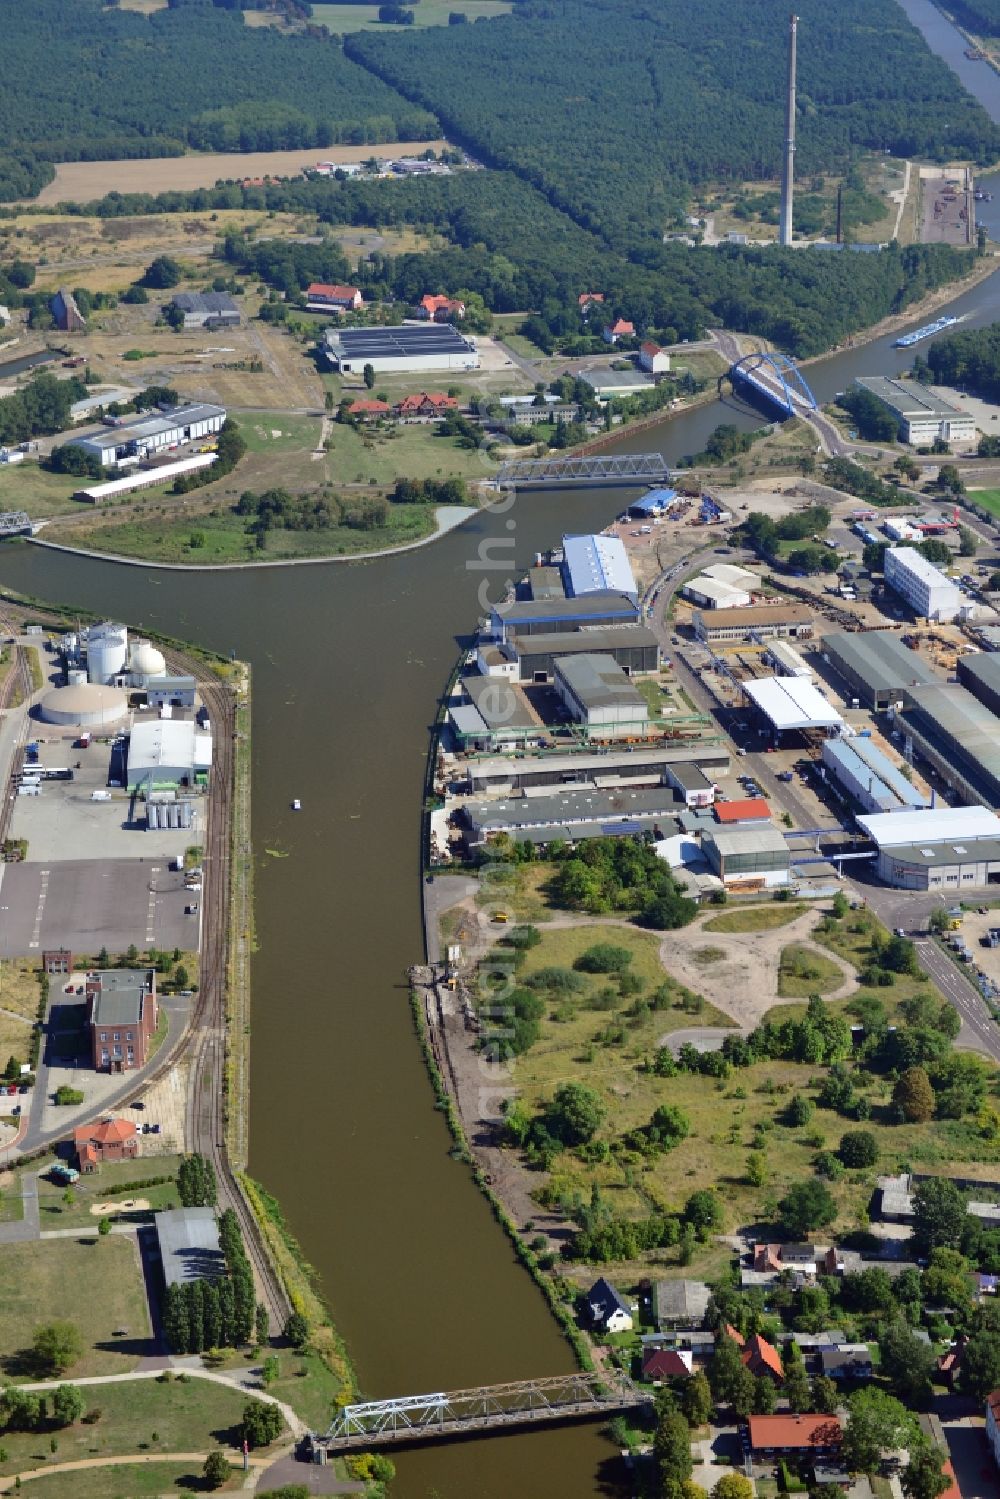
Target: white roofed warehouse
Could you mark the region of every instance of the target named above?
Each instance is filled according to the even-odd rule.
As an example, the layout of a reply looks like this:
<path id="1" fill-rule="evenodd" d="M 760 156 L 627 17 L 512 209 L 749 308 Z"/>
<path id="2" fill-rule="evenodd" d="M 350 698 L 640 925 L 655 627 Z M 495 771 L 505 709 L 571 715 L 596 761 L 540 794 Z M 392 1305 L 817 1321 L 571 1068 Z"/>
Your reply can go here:
<path id="1" fill-rule="evenodd" d="M 960 588 L 913 547 L 894 547 L 885 551 L 883 567 L 886 585 L 890 587 L 906 601 L 916 616 L 939 622 L 951 622 L 959 615 L 963 604 Z"/>
<path id="2" fill-rule="evenodd" d="M 769 723 L 776 737 L 786 732 L 808 730 L 838 732 L 843 728 L 843 719 L 838 711 L 808 678 L 799 676 L 783 676 L 744 681 L 742 687 L 747 696 Z"/>
<path id="3" fill-rule="evenodd" d="M 887 884 L 906 890 L 939 890 L 950 895 L 1000 884 L 1000 818 L 983 806 L 933 808 L 908 812 L 901 811 L 858 816 L 857 823 L 878 846 L 877 875 Z"/>
<path id="4" fill-rule="evenodd" d="M 948 442 L 975 442 L 977 432 L 974 418 L 918 381 L 875 376 L 855 378 L 855 385 L 875 397 L 897 421 L 901 441 L 910 444 L 931 444 L 938 438 Z"/>
<path id="5" fill-rule="evenodd" d="M 562 575 L 567 597 L 572 598 L 611 591 L 637 597 L 639 593 L 624 544 L 619 538 L 596 534 L 564 535 Z"/>
<path id="6" fill-rule="evenodd" d="M 122 462 L 135 462 L 190 442 L 217 434 L 225 423 L 226 411 L 222 407 L 206 404 L 192 404 L 158 410 L 107 425 L 96 431 L 71 436 L 65 440 L 68 445 L 77 446 L 98 459 L 102 467 L 111 468 Z"/>
<path id="7" fill-rule="evenodd" d="M 147 796 L 154 791 L 207 786 L 212 754 L 212 737 L 191 720 L 157 719 L 135 723 L 130 734 L 127 763 L 127 783 L 129 791 Z"/>

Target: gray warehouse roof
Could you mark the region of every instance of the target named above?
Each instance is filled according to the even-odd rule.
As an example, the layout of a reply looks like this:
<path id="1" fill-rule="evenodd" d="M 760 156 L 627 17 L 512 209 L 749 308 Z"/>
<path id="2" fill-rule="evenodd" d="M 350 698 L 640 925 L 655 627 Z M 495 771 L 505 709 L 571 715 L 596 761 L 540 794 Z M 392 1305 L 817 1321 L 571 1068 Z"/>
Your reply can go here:
<path id="1" fill-rule="evenodd" d="M 642 717 L 647 712 L 644 698 L 612 656 L 597 654 L 583 654 L 557 658 L 554 662 L 555 671 L 582 705 L 589 710 L 617 707 L 642 709 Z"/>
<path id="2" fill-rule="evenodd" d="M 377 326 L 328 329 L 324 336 L 329 349 L 339 357 L 355 360 L 370 357 L 404 357 L 471 352 L 475 346 L 451 325 L 426 322 L 418 324 L 398 326 Z"/>
<path id="3" fill-rule="evenodd" d="M 138 1025 L 141 1020 L 143 994 L 151 991 L 151 970 L 102 970 L 100 975 L 101 989 L 94 999 L 93 1020 L 95 1024 L 109 1026 Z"/>
<path id="4" fill-rule="evenodd" d="M 541 727 L 529 710 L 520 692 L 514 684 L 505 678 L 489 676 L 468 676 L 462 678 L 462 688 L 477 709 L 488 728 L 492 729 Z"/>
<path id="5" fill-rule="evenodd" d="M 863 681 L 873 693 L 888 691 L 913 684 L 935 683 L 940 681 L 917 653 L 908 649 L 897 635 L 884 632 L 841 633 L 825 636 L 822 641 L 822 650 L 830 655 L 835 665 L 841 663 Z"/>
<path id="6" fill-rule="evenodd" d="M 993 652 L 985 652 L 961 657 L 958 663 L 958 671 L 961 681 L 978 697 L 977 687 L 981 687 L 990 695 L 1000 695 L 1000 654 Z"/>
<path id="7" fill-rule="evenodd" d="M 960 769 L 963 760 L 1000 784 L 1000 720 L 964 687 L 950 684 L 918 686 L 907 691 L 914 708 L 904 713 L 904 718 L 912 717 L 916 729 L 925 728 L 942 742 L 942 747 L 958 754 L 956 763 Z"/>
<path id="8" fill-rule="evenodd" d="M 510 626 L 520 621 L 529 622 L 533 621 L 544 622 L 588 616 L 624 616 L 638 622 L 639 609 L 634 599 L 623 593 L 600 591 L 573 598 L 562 597 L 547 599 L 515 600 L 498 605 L 493 612 Z"/>
<path id="9" fill-rule="evenodd" d="M 889 851 L 893 860 L 901 864 L 924 868 L 1000 862 L 1000 841 L 989 839 L 929 845 L 914 844 L 893 846 Z"/>
<path id="10" fill-rule="evenodd" d="M 547 634 L 541 633 L 520 636 L 515 633 L 513 643 L 518 656 L 554 655 L 559 656 L 581 652 L 598 653 L 612 652 L 617 649 L 640 649 L 656 647 L 658 638 L 649 627 L 624 625 L 619 627 L 595 628 Z"/>
<path id="11" fill-rule="evenodd" d="M 610 828 L 627 817 L 673 817 L 673 792 L 666 787 L 653 790 L 616 789 L 612 791 L 583 789 L 547 796 L 529 796 L 506 799 L 469 801 L 462 808 L 470 823 L 484 829 L 498 831 L 529 825 L 541 826 L 590 822 L 607 823 Z"/>
<path id="12" fill-rule="evenodd" d="M 773 826 L 768 827 L 722 830 L 714 830 L 705 834 L 704 839 L 712 842 L 723 857 L 744 854 L 754 854 L 783 852 L 788 854 L 788 845 L 783 835 Z"/>
<path id="13" fill-rule="evenodd" d="M 218 1224 L 215 1211 L 212 1207 L 191 1207 L 160 1212 L 154 1215 L 165 1279 L 168 1286 L 208 1278 L 217 1279 L 225 1273 L 225 1259 L 220 1246 Z"/>
<path id="14" fill-rule="evenodd" d="M 209 292 L 205 293 L 177 293 L 171 300 L 173 305 L 185 313 L 204 313 L 217 315 L 225 313 L 238 313 L 237 305 L 229 294 L 220 292 Z"/>
<path id="15" fill-rule="evenodd" d="M 962 414 L 958 407 L 930 391 L 927 387 L 916 381 L 875 376 L 877 377 L 858 377 L 855 383 L 870 393 L 902 417 L 911 420 L 930 417 L 947 418 Z"/>

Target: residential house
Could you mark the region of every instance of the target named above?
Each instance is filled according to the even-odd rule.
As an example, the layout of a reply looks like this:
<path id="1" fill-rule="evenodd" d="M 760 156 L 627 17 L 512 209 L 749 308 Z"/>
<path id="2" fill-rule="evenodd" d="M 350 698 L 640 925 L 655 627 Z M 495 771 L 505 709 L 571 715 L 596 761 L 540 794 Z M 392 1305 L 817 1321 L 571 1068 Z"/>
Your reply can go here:
<path id="1" fill-rule="evenodd" d="M 755 1458 L 763 1459 L 790 1456 L 837 1457 L 843 1438 L 843 1429 L 837 1416 L 791 1414 L 780 1415 L 750 1416 L 747 1421 L 747 1434 L 750 1450 Z"/>
<path id="2" fill-rule="evenodd" d="M 779 1382 L 783 1382 L 784 1376 L 783 1365 L 777 1349 L 759 1334 L 753 1334 L 745 1343 L 741 1356 L 742 1361 L 755 1377 L 769 1376 Z"/>
<path id="3" fill-rule="evenodd" d="M 610 1333 L 631 1330 L 633 1326 L 632 1310 L 629 1304 L 615 1287 L 602 1276 L 594 1284 L 586 1296 L 591 1321 L 596 1329 Z"/>
<path id="4" fill-rule="evenodd" d="M 693 1371 L 693 1355 L 688 1351 L 650 1348 L 644 1351 L 642 1362 L 642 1378 L 647 1381 L 659 1383 L 669 1379 L 690 1377 Z"/>
<path id="5" fill-rule="evenodd" d="M 307 308 L 314 310 L 331 310 L 340 313 L 358 310 L 364 305 L 360 290 L 356 287 L 338 284 L 311 283 L 306 290 Z"/>
<path id="6" fill-rule="evenodd" d="M 136 1127 L 131 1121 L 113 1118 L 109 1118 L 94 1124 L 74 1129 L 74 1145 L 79 1171 L 83 1174 L 89 1174 L 105 1163 L 135 1159 L 139 1152 L 139 1139 Z"/>
<path id="7" fill-rule="evenodd" d="M 362 422 L 375 421 L 391 413 L 393 407 L 388 403 L 374 398 L 356 400 L 347 406 L 347 415 Z"/>
<path id="8" fill-rule="evenodd" d="M 593 304 L 604 304 L 604 293 L 599 293 L 585 292 L 578 295 L 578 306 L 581 312 L 585 315 L 588 310 Z"/>
<path id="9" fill-rule="evenodd" d="M 683 1279 L 657 1281 L 653 1289 L 653 1313 L 658 1328 L 703 1328 L 711 1294 L 707 1285 L 702 1282 Z"/>
<path id="10" fill-rule="evenodd" d="M 450 323 L 455 319 L 463 319 L 466 312 L 466 305 L 462 300 L 452 299 L 442 295 L 424 295 L 419 304 L 420 315 L 436 322 Z"/>
<path id="11" fill-rule="evenodd" d="M 942 1466 L 943 1473 L 949 1480 L 949 1486 L 940 1494 L 939 1499 L 962 1499 L 962 1495 L 953 1466 L 950 1459 L 946 1459 Z"/>
<path id="12" fill-rule="evenodd" d="M 670 355 L 654 342 L 646 340 L 640 346 L 639 362 L 642 368 L 648 372 L 656 374 L 669 372 L 671 366 Z"/>
<path id="13" fill-rule="evenodd" d="M 787 1272 L 791 1272 L 797 1284 L 813 1280 L 819 1275 L 835 1275 L 843 1273 L 843 1264 L 834 1247 L 825 1248 L 810 1244 L 778 1244 L 756 1243 L 752 1250 L 752 1268 L 741 1271 L 741 1283 L 745 1285 L 768 1285 Z M 727 823 L 733 820 L 729 814 L 734 806 L 739 810 L 743 803 L 732 803 L 716 809 L 716 814 L 720 822 Z M 752 808 L 762 806 L 767 814 L 766 804 L 759 800 L 755 803 L 751 801 L 747 805 Z"/>
<path id="14" fill-rule="evenodd" d="M 635 329 L 632 322 L 619 317 L 611 324 L 605 326 L 602 335 L 605 342 L 613 346 L 622 338 L 631 338 L 635 336 Z"/>
<path id="15" fill-rule="evenodd" d="M 154 968 L 140 970 L 122 969 L 88 972 L 85 982 L 88 1027 L 90 1034 L 92 1062 L 95 1070 L 121 1072 L 146 1066 L 158 1016 Z"/>
<path id="16" fill-rule="evenodd" d="M 732 1325 L 726 1322 L 723 1329 L 724 1333 L 736 1343 L 739 1348 L 745 1348 L 746 1341 L 741 1333 Z"/>
<path id="17" fill-rule="evenodd" d="M 968 1340 L 965 1335 L 961 1335 L 936 1361 L 936 1371 L 939 1379 L 952 1389 L 960 1369 L 964 1353 Z"/>
<path id="18" fill-rule="evenodd" d="M 981 1302 L 988 1297 L 997 1295 L 1000 1290 L 1000 1275 L 983 1273 L 979 1272 L 975 1275 L 977 1301 Z"/>
<path id="19" fill-rule="evenodd" d="M 394 408 L 395 414 L 401 418 L 432 417 L 440 417 L 450 411 L 457 410 L 459 403 L 457 399 L 439 391 L 417 393 L 404 397 Z"/>
<path id="20" fill-rule="evenodd" d="M 987 1397 L 985 1411 L 985 1434 L 996 1463 L 1000 1468 L 1000 1389 L 996 1389 Z"/>
<path id="21" fill-rule="evenodd" d="M 844 1344 L 831 1349 L 820 1350 L 819 1359 L 822 1374 L 837 1381 L 864 1379 L 871 1379 L 873 1372 L 873 1366 L 870 1350 L 866 1344 Z"/>

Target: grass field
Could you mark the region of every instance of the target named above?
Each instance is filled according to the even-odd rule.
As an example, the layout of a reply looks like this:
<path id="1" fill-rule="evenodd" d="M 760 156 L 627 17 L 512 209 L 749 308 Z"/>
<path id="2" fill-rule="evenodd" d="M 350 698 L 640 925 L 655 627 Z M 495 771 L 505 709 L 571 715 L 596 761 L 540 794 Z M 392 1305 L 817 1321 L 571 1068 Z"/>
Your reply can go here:
<path id="1" fill-rule="evenodd" d="M 506 14 L 512 10 L 512 4 L 504 0 L 421 0 L 413 8 L 415 27 L 447 26 L 450 12 L 458 12 L 466 15 L 470 23 L 482 18 Z M 326 27 L 333 33 L 345 33 L 368 29 L 377 29 L 390 32 L 395 28 L 378 22 L 379 5 L 318 3 L 313 5 L 313 21 Z"/>
<path id="2" fill-rule="evenodd" d="M 33 1499 L 156 1499 L 164 1494 L 197 1492 L 204 1486 L 199 1464 L 158 1463 L 124 1463 L 108 1467 L 52 1474 L 31 1480 L 30 1493 Z M 240 1489 L 244 1475 L 240 1469 L 234 1469 L 232 1478 L 214 1492 L 225 1493 Z M 61 1461 L 61 1453 L 52 1458 L 53 1462 Z"/>
<path id="3" fill-rule="evenodd" d="M 778 995 L 783 998 L 806 998 L 814 994 L 822 995 L 838 989 L 843 981 L 843 975 L 839 967 L 830 959 L 799 943 L 792 943 L 785 947 L 781 954 L 778 979 Z"/>
<path id="4" fill-rule="evenodd" d="M 151 1333 L 146 1296 L 135 1246 L 128 1237 L 111 1236 L 101 1241 L 58 1239 L 0 1246 L 0 1365 L 5 1375 L 20 1380 L 38 1377 L 23 1355 L 30 1347 L 35 1328 L 44 1320 L 65 1319 L 74 1322 L 81 1334 L 84 1353 L 68 1373 L 75 1377 L 126 1372 L 133 1368 Z M 114 1330 L 128 1328 L 127 1335 L 115 1340 Z"/>
<path id="5" fill-rule="evenodd" d="M 150 1208 L 136 1213 L 123 1207 L 133 1194 L 116 1192 L 108 1194 L 108 1187 L 116 1188 L 131 1182 L 154 1176 L 175 1175 L 180 1162 L 180 1156 L 165 1155 L 106 1165 L 82 1177 L 73 1187 L 74 1202 L 68 1206 L 63 1200 L 66 1188 L 42 1179 L 37 1180 L 42 1231 L 70 1228 L 95 1228 L 101 1215 L 91 1211 L 98 1204 L 110 1204 L 108 1214 L 113 1220 L 133 1222 L 148 1221 L 152 1212 L 163 1208 L 180 1206 L 176 1187 L 173 1183 L 136 1189 L 134 1197 L 150 1202 Z"/>
<path id="6" fill-rule="evenodd" d="M 36 462 L 28 460 L 18 466 L 0 465 L 0 509 L 24 509 L 33 520 L 63 514 L 80 513 L 84 508 L 80 502 L 72 500 L 70 495 L 86 481 L 70 476 L 46 473 Z"/>
<path id="7" fill-rule="evenodd" d="M 980 506 L 996 517 L 1000 518 L 1000 489 L 976 489 L 969 491 L 969 497 L 973 503 Z"/>
<path id="8" fill-rule="evenodd" d="M 702 930 L 727 933 L 750 933 L 777 929 L 795 920 L 806 908 L 803 902 L 788 902 L 738 908 L 710 918 L 703 923 Z"/>
<path id="9" fill-rule="evenodd" d="M 56 1454 L 50 1454 L 48 1438 L 41 1439 L 37 1433 L 4 1432 L 3 1442 L 7 1457 L 0 1467 L 0 1475 L 98 1456 L 210 1451 L 220 1446 L 237 1461 L 238 1426 L 247 1397 L 245 1392 L 202 1379 L 179 1380 L 175 1378 L 166 1384 L 151 1379 L 83 1389 L 89 1410 L 100 1410 L 100 1418 L 92 1424 L 77 1424 L 58 1433 Z M 114 1470 L 94 1470 L 103 1473 L 105 1486 L 86 1491 L 102 1496 L 162 1493 L 166 1490 L 124 1488 L 110 1485 Z M 37 1491 L 76 1496 L 83 1491 L 75 1488 L 55 1488 Z M 56 1483 L 52 1480 L 32 1480 L 32 1494 L 36 1483 Z"/>
<path id="10" fill-rule="evenodd" d="M 37 969 L 30 959 L 5 959 L 0 964 L 0 1070 L 5 1066 L 9 1057 L 14 1054 L 21 1063 L 27 1061 L 32 1026 L 37 1010 L 40 994 Z"/>

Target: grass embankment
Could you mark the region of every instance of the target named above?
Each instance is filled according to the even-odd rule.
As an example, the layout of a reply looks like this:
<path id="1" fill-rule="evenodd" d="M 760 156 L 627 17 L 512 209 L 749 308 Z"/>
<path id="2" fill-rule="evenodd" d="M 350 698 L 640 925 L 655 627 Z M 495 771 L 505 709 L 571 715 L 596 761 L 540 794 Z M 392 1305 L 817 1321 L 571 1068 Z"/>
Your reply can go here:
<path id="1" fill-rule="evenodd" d="M 130 1238 L 114 1235 L 98 1240 L 57 1239 L 0 1246 L 0 1364 L 6 1377 L 22 1382 L 40 1377 L 30 1357 L 33 1332 L 41 1322 L 60 1318 L 74 1323 L 80 1332 L 84 1352 L 68 1373 L 73 1377 L 121 1373 L 132 1370 L 141 1354 L 149 1351 L 150 1325 L 145 1291 L 136 1248 Z M 124 1329 L 125 1333 L 116 1339 L 115 1332 Z"/>
<path id="2" fill-rule="evenodd" d="M 209 1380 L 173 1377 L 169 1382 L 140 1380 L 82 1388 L 88 1412 L 99 1411 L 99 1419 L 87 1424 L 81 1422 L 56 1432 L 57 1452 L 49 1453 L 49 1441 L 35 1433 L 4 1432 L 3 1441 L 6 1458 L 0 1465 L 0 1476 L 87 1458 L 141 1453 L 207 1452 L 220 1447 L 236 1460 L 242 1411 L 248 1398 L 246 1392 Z M 104 1486 L 92 1490 L 101 1496 L 153 1492 L 111 1485 L 113 1470 L 91 1470 L 104 1478 Z M 33 1480 L 29 1492 L 35 1494 L 35 1484 L 56 1483 L 52 1480 Z M 69 1487 L 52 1491 L 75 1495 L 81 1491 Z"/>
<path id="3" fill-rule="evenodd" d="M 150 1463 L 123 1463 L 112 1466 L 45 1475 L 31 1480 L 26 1492 L 34 1499 L 157 1499 L 166 1494 L 196 1493 L 205 1488 L 200 1464 L 154 1462 Z M 233 1477 L 213 1492 L 226 1493 L 242 1488 L 244 1475 L 241 1467 L 233 1469 Z M 66 1460 L 60 1450 L 52 1459 L 53 1463 Z"/>
<path id="4" fill-rule="evenodd" d="M 33 519 L 82 512 L 83 504 L 70 497 L 88 481 L 61 474 L 51 474 L 41 469 L 36 462 L 27 460 L 18 465 L 0 465 L 0 510 L 24 510 Z"/>
<path id="5" fill-rule="evenodd" d="M 789 924 L 800 916 L 807 906 L 802 902 L 772 903 L 766 905 L 741 907 L 709 918 L 702 925 L 702 931 L 734 934 L 770 931 Z"/>
<path id="6" fill-rule="evenodd" d="M 0 1070 L 13 1054 L 20 1062 L 27 1062 L 32 1030 L 39 1002 L 39 983 L 37 966 L 30 958 L 13 958 L 0 961 Z"/>
<path id="7" fill-rule="evenodd" d="M 1000 489 L 976 489 L 969 491 L 969 498 L 972 503 L 981 507 L 992 515 L 1000 518 Z"/>

